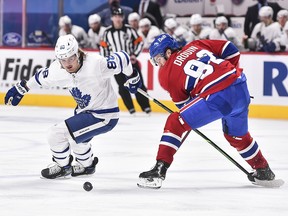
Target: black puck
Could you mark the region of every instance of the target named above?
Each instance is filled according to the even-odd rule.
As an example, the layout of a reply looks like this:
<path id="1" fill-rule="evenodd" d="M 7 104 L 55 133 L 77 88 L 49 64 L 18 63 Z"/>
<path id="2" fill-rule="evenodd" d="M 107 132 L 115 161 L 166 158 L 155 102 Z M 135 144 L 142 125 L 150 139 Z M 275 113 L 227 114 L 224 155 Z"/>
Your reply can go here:
<path id="1" fill-rule="evenodd" d="M 93 188 L 92 184 L 89 182 L 85 182 L 83 185 L 84 190 L 89 191 L 91 191 Z"/>

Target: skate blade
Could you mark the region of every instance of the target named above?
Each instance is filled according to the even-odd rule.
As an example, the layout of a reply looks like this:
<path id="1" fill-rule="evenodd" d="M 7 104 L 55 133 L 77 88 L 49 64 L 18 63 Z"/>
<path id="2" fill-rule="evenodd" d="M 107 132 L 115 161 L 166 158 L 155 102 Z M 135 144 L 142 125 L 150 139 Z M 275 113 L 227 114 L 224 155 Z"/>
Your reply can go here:
<path id="1" fill-rule="evenodd" d="M 75 176 L 71 175 L 71 177 L 76 178 L 91 178 L 89 177 L 93 176 L 93 174 L 84 174 Z"/>
<path id="2" fill-rule="evenodd" d="M 160 189 L 162 185 L 162 179 L 158 178 L 144 179 L 146 178 L 139 178 L 139 183 L 138 181 L 137 185 L 139 188 L 152 189 Z"/>
<path id="3" fill-rule="evenodd" d="M 251 182 L 255 185 L 256 185 L 269 188 L 275 188 L 280 187 L 285 184 L 284 180 L 280 179 L 270 180 L 271 181 L 263 180 L 259 180 L 255 178 L 255 180 L 254 178 L 255 182 Z"/>
<path id="4" fill-rule="evenodd" d="M 40 179 L 51 180 L 64 180 L 71 179 L 72 178 L 71 174 L 69 175 L 63 176 L 55 178 L 51 179 L 53 178 L 46 178 L 41 175 L 40 174 Z"/>

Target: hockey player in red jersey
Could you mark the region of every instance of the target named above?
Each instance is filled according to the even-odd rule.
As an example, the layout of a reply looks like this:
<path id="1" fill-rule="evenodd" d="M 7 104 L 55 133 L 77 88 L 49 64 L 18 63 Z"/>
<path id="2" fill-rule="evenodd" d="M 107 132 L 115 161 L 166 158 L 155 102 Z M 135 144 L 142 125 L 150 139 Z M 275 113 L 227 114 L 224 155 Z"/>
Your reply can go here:
<path id="1" fill-rule="evenodd" d="M 180 49 L 176 40 L 167 34 L 160 34 L 153 42 L 150 47 L 151 62 L 160 67 L 159 72 L 159 80 L 162 87 L 168 91 L 173 101 L 180 110 L 169 115 L 166 122 L 159 146 L 156 160 L 156 164 L 150 171 L 144 172 L 139 175 L 138 187 L 160 188 L 166 176 L 166 172 L 173 161 L 173 156 L 181 146 L 181 138 L 183 133 L 189 130 L 199 128 L 216 120 L 221 119 L 223 132 L 226 139 L 239 153 L 243 158 L 255 171 L 248 175 L 248 179 L 254 184 L 256 179 L 262 181 L 273 181 L 275 176 L 261 152 L 257 143 L 251 136 L 248 130 L 248 108 L 250 101 L 250 96 L 247 87 L 245 75 L 238 66 L 240 54 L 235 45 L 228 41 L 212 40 L 197 40 L 190 43 Z"/>

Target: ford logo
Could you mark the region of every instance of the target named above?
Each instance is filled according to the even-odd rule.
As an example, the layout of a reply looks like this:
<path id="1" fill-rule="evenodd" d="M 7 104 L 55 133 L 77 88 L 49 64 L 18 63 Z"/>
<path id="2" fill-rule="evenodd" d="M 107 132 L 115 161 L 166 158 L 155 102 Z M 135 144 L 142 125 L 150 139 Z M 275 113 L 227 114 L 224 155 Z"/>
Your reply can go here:
<path id="1" fill-rule="evenodd" d="M 22 36 L 20 34 L 13 32 L 8 32 L 10 33 L 6 33 L 3 37 L 3 41 L 4 45 L 12 46 L 16 46 L 21 44 Z"/>

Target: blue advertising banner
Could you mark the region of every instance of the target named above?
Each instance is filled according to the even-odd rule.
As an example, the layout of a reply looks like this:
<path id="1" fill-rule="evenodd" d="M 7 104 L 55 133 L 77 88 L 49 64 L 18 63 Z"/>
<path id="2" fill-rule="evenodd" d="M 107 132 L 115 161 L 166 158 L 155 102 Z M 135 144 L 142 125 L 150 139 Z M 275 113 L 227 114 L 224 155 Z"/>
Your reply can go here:
<path id="1" fill-rule="evenodd" d="M 73 24 L 81 26 L 88 32 L 88 16 L 93 12 L 98 12 L 108 7 L 108 0 L 56 0 L 48 0 L 44 1 L 34 0 L 26 0 L 26 29 L 27 29 L 25 37 L 27 42 L 26 46 L 54 46 L 55 43 L 58 37 L 58 26 L 59 14 L 68 15 L 71 19 Z M 7 1 L 3 1 L 3 27 L 2 42 L 3 46 L 16 47 L 20 47 L 22 40 L 22 24 L 23 0 L 11 0 Z M 130 0 L 128 1 L 122 1 L 121 4 L 132 7 L 140 1 L 134 1 Z M 63 12 L 59 6 L 59 2 L 63 2 Z"/>

